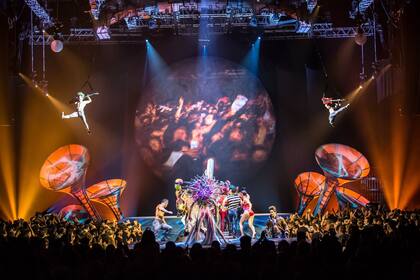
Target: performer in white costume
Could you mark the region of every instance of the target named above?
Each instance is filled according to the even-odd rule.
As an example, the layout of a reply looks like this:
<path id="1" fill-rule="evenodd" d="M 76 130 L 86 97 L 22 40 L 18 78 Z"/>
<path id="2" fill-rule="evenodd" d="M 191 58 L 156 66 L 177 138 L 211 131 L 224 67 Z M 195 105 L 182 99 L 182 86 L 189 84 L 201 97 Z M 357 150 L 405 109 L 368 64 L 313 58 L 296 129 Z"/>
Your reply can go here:
<path id="1" fill-rule="evenodd" d="M 66 119 L 80 117 L 82 120 L 89 134 L 91 132 L 88 124 L 84 110 L 85 106 L 93 101 L 93 100 L 89 97 L 95 95 L 99 95 L 99 93 L 95 93 L 89 94 L 87 95 L 82 92 L 77 92 L 77 97 L 70 101 L 70 103 L 74 103 L 76 106 L 77 111 L 74 112 L 70 114 L 66 115 L 62 111 L 62 119 Z"/>
<path id="2" fill-rule="evenodd" d="M 346 106 L 341 107 L 341 102 L 346 100 L 342 99 L 335 99 L 324 97 L 322 99 L 323 105 L 328 109 L 329 113 L 329 121 L 330 125 L 334 127 L 334 122 L 335 118 L 339 113 L 348 108 L 350 104 L 344 105 Z"/>

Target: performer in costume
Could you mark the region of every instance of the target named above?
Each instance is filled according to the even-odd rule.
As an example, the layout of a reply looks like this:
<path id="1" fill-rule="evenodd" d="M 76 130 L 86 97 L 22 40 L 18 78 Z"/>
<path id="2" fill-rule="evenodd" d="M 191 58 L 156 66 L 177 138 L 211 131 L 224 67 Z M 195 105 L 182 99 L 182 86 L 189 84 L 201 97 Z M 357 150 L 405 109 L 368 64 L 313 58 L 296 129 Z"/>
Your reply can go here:
<path id="1" fill-rule="evenodd" d="M 166 234 L 173 229 L 172 228 L 172 227 L 166 223 L 166 221 L 164 217 L 165 213 L 169 214 L 173 214 L 173 212 L 166 209 L 168 205 L 168 199 L 164 199 L 156 206 L 155 213 L 155 218 L 153 222 L 153 226 L 156 237 L 157 236 L 160 230 L 164 230 L 164 237 L 162 238 L 166 238 Z"/>
<path id="2" fill-rule="evenodd" d="M 185 213 L 185 203 L 182 198 L 184 191 L 182 188 L 183 180 L 179 178 L 175 180 L 175 191 L 176 201 L 177 215 L 179 216 L 183 216 Z"/>
<path id="3" fill-rule="evenodd" d="M 222 204 L 222 205 L 228 209 L 229 231 L 229 232 L 232 236 L 236 237 L 238 233 L 238 209 L 240 206 L 240 198 L 237 192 L 237 188 L 235 186 L 231 185 L 229 191 L 229 193 L 225 198 Z"/>
<path id="4" fill-rule="evenodd" d="M 62 119 L 66 119 L 80 117 L 82 120 L 89 134 L 91 132 L 88 124 L 84 110 L 85 106 L 90 103 L 92 102 L 92 100 L 89 96 L 95 95 L 99 95 L 99 93 L 95 93 L 89 94 L 87 95 L 82 92 L 77 92 L 77 97 L 71 100 L 70 103 L 74 103 L 76 106 L 76 111 L 70 114 L 66 115 L 62 111 Z"/>
<path id="5" fill-rule="evenodd" d="M 239 223 L 240 232 L 242 237 L 244 235 L 243 226 L 244 222 L 248 219 L 248 225 L 251 231 L 252 235 L 251 237 L 254 239 L 256 234 L 255 228 L 253 224 L 254 219 L 254 215 L 255 215 L 252 209 L 252 203 L 251 203 L 249 194 L 245 191 L 240 191 L 239 196 L 241 199 L 241 203 L 243 211 Z"/>
<path id="6" fill-rule="evenodd" d="M 344 110 L 349 107 L 350 104 L 344 105 L 346 106 L 341 107 L 341 102 L 345 100 L 343 99 L 334 99 L 326 97 L 322 97 L 322 99 L 321 99 L 325 107 L 328 109 L 329 113 L 329 122 L 332 127 L 334 127 L 334 122 L 335 118 L 338 114 Z"/>
<path id="7" fill-rule="evenodd" d="M 220 219 L 219 222 L 219 227 L 222 232 L 225 231 L 226 225 L 226 219 L 228 214 L 228 210 L 223 204 L 224 200 L 227 195 L 229 191 L 229 188 L 227 187 L 223 187 L 222 189 L 222 193 L 219 195 L 217 203 L 218 203 Z"/>
<path id="8" fill-rule="evenodd" d="M 269 218 L 267 221 L 265 231 L 266 231 L 268 236 L 272 238 L 276 238 L 279 237 L 284 238 L 288 238 L 289 236 L 289 229 L 285 219 L 280 216 L 278 216 L 277 210 L 275 206 L 269 206 L 268 211 L 269 209 Z"/>
<path id="9" fill-rule="evenodd" d="M 186 229 L 187 228 L 187 224 L 189 208 L 192 204 L 190 191 L 185 189 L 183 185 L 184 183 L 185 182 L 181 179 L 179 178 L 175 180 L 175 190 L 176 202 L 177 216 L 181 217 L 181 221 L 184 225 Z"/>
<path id="10" fill-rule="evenodd" d="M 277 214 L 277 210 L 275 206 L 269 206 L 269 219 L 267 220 L 266 227 L 266 231 L 269 236 L 269 237 L 274 238 L 278 237 L 280 231 L 277 224 L 277 218 L 278 220 Z"/>

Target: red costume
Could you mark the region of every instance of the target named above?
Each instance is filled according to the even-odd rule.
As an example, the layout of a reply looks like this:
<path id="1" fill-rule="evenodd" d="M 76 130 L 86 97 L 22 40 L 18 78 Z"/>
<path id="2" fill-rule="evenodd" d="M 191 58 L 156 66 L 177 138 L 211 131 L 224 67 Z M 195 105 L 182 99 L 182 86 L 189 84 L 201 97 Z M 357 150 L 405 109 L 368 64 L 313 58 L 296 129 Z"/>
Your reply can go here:
<path id="1" fill-rule="evenodd" d="M 331 98 L 326 97 L 322 97 L 322 99 L 321 99 L 324 105 L 329 104 L 327 105 L 331 105 L 333 103 L 333 99 Z"/>
<path id="2" fill-rule="evenodd" d="M 245 202 L 244 202 L 242 206 L 242 207 L 244 211 L 248 211 L 250 217 L 254 216 L 255 213 L 252 211 L 251 206 L 249 203 Z"/>
<path id="3" fill-rule="evenodd" d="M 220 207 L 219 209 L 220 221 L 220 229 L 223 233 L 225 226 L 225 220 L 228 212 L 227 209 L 224 211 L 222 206 L 225 196 L 226 195 L 220 195 L 218 203 Z"/>

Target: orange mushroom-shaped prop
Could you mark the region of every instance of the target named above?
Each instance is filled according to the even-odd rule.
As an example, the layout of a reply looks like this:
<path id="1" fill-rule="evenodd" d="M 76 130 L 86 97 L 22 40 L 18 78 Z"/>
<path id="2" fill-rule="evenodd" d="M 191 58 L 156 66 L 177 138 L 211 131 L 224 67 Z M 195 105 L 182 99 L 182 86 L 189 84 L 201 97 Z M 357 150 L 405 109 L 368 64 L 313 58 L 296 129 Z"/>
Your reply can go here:
<path id="1" fill-rule="evenodd" d="M 327 204 L 333 192 L 340 185 L 339 178 L 348 181 L 355 181 L 367 176 L 369 174 L 370 168 L 368 161 L 360 152 L 348 146 L 340 144 L 326 144 L 318 148 L 315 153 L 315 157 L 317 162 L 322 169 L 326 177 L 326 183 L 319 197 L 314 213 L 316 215 L 322 212 Z"/>
<path id="2" fill-rule="evenodd" d="M 89 163 L 90 157 L 87 149 L 83 146 L 75 144 L 71 144 L 59 148 L 51 154 L 49 156 L 42 166 L 40 173 L 40 182 L 42 186 L 50 190 L 54 191 L 67 193 L 73 195 L 93 218 L 100 218 L 96 210 L 88 199 L 85 188 L 85 181 L 86 173 Z"/>
<path id="3" fill-rule="evenodd" d="M 325 176 L 322 175 L 316 172 L 305 172 L 298 175 L 294 181 L 294 185 L 299 195 L 299 199 L 298 214 L 301 215 L 308 204 L 314 197 L 319 196 L 323 189 L 326 180 Z"/>
<path id="4" fill-rule="evenodd" d="M 370 201 L 360 194 L 354 191 L 344 187 L 337 187 L 335 192 L 338 199 L 339 203 L 345 204 L 349 204 L 353 207 L 351 208 L 356 208 L 359 206 L 366 207 L 367 205 Z"/>
<path id="5" fill-rule="evenodd" d="M 120 207 L 120 198 L 121 194 L 126 187 L 126 181 L 121 179 L 110 179 L 98 183 L 91 186 L 87 188 L 87 193 L 89 198 L 94 201 L 104 204 L 112 211 L 117 220 L 120 220 L 122 217 L 122 213 Z"/>

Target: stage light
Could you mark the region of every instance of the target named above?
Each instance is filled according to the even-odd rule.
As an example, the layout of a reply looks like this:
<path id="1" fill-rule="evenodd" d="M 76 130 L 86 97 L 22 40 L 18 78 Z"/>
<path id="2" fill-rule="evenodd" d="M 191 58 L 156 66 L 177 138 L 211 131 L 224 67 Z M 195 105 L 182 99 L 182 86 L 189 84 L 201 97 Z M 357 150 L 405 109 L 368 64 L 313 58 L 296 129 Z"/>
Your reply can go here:
<path id="1" fill-rule="evenodd" d="M 259 35 L 257 39 L 260 40 L 261 40 L 261 37 Z"/>
<path id="2" fill-rule="evenodd" d="M 50 47 L 53 52 L 58 53 L 62 51 L 63 49 L 63 42 L 61 40 L 57 39 L 56 39 L 52 41 Z"/>
<path id="3" fill-rule="evenodd" d="M 357 34 L 355 36 L 355 40 L 356 44 L 360 45 L 358 46 L 362 46 L 366 43 L 367 39 L 366 35 L 365 35 L 364 31 L 360 25 L 357 30 Z"/>
<path id="4" fill-rule="evenodd" d="M 149 29 L 156 29 L 158 26 L 157 21 L 156 19 L 152 19 L 148 21 L 148 25 Z"/>
<path id="5" fill-rule="evenodd" d="M 149 40 L 147 39 L 144 41 L 147 43 L 149 43 Z"/>
<path id="6" fill-rule="evenodd" d="M 98 28 L 97 26 L 96 32 L 97 38 L 100 40 L 107 40 L 111 39 L 110 34 L 110 32 L 109 27 L 105 26 L 99 26 Z"/>

